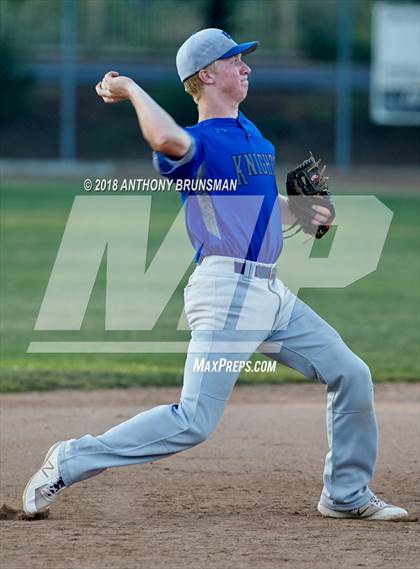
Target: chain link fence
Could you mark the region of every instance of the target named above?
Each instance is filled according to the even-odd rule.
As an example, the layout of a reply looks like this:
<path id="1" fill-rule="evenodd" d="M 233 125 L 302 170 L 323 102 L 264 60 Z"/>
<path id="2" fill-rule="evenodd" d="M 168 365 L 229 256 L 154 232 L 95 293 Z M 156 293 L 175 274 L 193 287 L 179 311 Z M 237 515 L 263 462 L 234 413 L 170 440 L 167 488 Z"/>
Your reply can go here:
<path id="1" fill-rule="evenodd" d="M 173 57 L 174 50 L 195 30 L 210 26 L 215 17 L 211 9 L 215 2 L 206 0 L 74 0 L 77 8 L 77 54 L 79 58 L 106 58 Z M 257 57 L 267 59 L 305 59 L 334 60 L 336 48 L 336 24 L 337 0 L 232 0 L 217 3 L 219 22 L 239 41 L 250 38 L 262 41 Z M 60 2 L 56 0 L 1 0 L 1 6 L 0 35 L 10 39 L 18 51 L 22 52 L 31 60 L 60 57 Z M 353 38 L 355 60 L 365 61 L 369 58 L 370 35 L 370 17 L 373 0 L 353 0 L 354 21 Z"/>

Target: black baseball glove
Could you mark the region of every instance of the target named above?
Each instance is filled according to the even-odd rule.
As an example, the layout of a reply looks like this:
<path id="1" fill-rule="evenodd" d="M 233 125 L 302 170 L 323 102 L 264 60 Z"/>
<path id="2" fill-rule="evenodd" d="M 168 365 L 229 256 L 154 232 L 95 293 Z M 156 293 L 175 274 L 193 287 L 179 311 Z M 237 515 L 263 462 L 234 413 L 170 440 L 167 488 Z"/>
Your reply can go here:
<path id="1" fill-rule="evenodd" d="M 324 174 L 326 166 L 320 167 L 321 160 L 315 160 L 311 152 L 309 158 L 300 164 L 294 169 L 287 174 L 286 187 L 291 211 L 296 218 L 296 222 L 285 231 L 289 231 L 299 225 L 298 231 L 284 238 L 290 237 L 302 230 L 304 233 L 312 235 L 319 240 L 330 228 L 330 224 L 320 225 L 314 225 L 312 222 L 317 213 L 312 206 L 317 205 L 327 208 L 330 212 L 330 217 L 328 221 L 331 223 L 335 216 L 335 211 L 328 188 L 327 179 Z"/>

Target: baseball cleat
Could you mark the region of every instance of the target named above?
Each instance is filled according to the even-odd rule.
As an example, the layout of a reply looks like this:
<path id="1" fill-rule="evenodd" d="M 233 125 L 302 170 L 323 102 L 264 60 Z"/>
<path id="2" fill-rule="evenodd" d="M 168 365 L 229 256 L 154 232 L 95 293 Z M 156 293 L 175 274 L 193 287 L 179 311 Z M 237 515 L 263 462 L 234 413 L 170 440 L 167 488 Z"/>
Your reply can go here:
<path id="1" fill-rule="evenodd" d="M 320 502 L 318 505 L 318 511 L 325 517 L 352 519 L 363 519 L 379 521 L 388 521 L 403 520 L 408 518 L 408 512 L 403 508 L 393 505 L 385 503 L 374 495 L 366 504 L 356 509 L 345 511 L 338 511 L 322 505 Z"/>
<path id="2" fill-rule="evenodd" d="M 61 477 L 58 466 L 58 459 L 59 449 L 62 443 L 61 441 L 54 444 L 48 451 L 41 467 L 32 477 L 26 485 L 23 495 L 23 509 L 26 514 L 35 514 L 47 510 L 50 506 L 58 497 L 61 491 L 66 487 Z"/>

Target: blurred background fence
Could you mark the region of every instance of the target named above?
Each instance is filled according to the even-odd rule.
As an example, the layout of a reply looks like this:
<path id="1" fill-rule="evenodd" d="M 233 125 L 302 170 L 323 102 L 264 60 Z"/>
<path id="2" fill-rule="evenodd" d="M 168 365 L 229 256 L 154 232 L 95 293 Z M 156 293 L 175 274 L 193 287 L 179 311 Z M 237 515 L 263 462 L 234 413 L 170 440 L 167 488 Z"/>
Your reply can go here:
<path id="1" fill-rule="evenodd" d="M 418 164 L 419 129 L 403 126 L 382 126 L 372 123 L 369 114 L 369 100 L 372 0 L 193 0 L 0 0 L 0 92 L 2 103 L 0 114 L 1 158 L 136 159 L 149 156 L 149 151 L 139 135 L 132 111 L 127 103 L 109 110 L 96 97 L 93 87 L 106 70 L 113 68 L 131 76 L 143 86 L 184 126 L 196 121 L 195 107 L 180 85 L 176 74 L 174 53 L 185 38 L 200 28 L 214 26 L 227 29 L 237 41 L 260 39 L 260 47 L 247 61 L 253 68 L 251 90 L 243 108 L 273 142 L 287 163 L 297 161 L 311 148 L 329 161 L 346 168 L 351 161 L 357 164 L 393 164 Z"/>
<path id="2" fill-rule="evenodd" d="M 334 0 L 236 0 L 224 1 L 194 0 L 85 0 L 76 2 L 77 52 L 80 58 L 93 58 L 115 56 L 131 59 L 157 57 L 172 61 L 177 47 L 195 30 L 214 25 L 229 29 L 232 35 L 262 38 L 258 58 L 275 58 L 275 64 L 281 59 L 316 58 L 327 60 L 335 60 L 335 19 L 338 3 Z M 60 58 L 60 19 L 61 3 L 57 0 L 2 0 L 3 8 L 1 29 L 2 35 L 9 35 L 17 50 L 28 55 L 27 49 L 30 45 L 30 58 L 36 60 Z M 371 0 L 355 0 L 354 5 L 354 29 L 355 59 L 359 61 L 369 61 Z"/>

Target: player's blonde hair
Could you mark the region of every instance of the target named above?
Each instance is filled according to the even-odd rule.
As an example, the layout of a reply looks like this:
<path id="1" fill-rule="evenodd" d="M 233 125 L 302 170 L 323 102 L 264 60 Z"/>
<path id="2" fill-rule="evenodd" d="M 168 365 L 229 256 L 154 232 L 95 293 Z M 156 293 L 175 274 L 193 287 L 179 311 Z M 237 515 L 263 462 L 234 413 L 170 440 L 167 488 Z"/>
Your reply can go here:
<path id="1" fill-rule="evenodd" d="M 204 84 L 199 76 L 199 71 L 184 81 L 184 88 L 187 93 L 192 96 L 192 97 L 196 103 L 198 101 L 202 93 Z M 216 71 L 216 61 L 207 66 L 205 69 L 215 73 Z"/>

